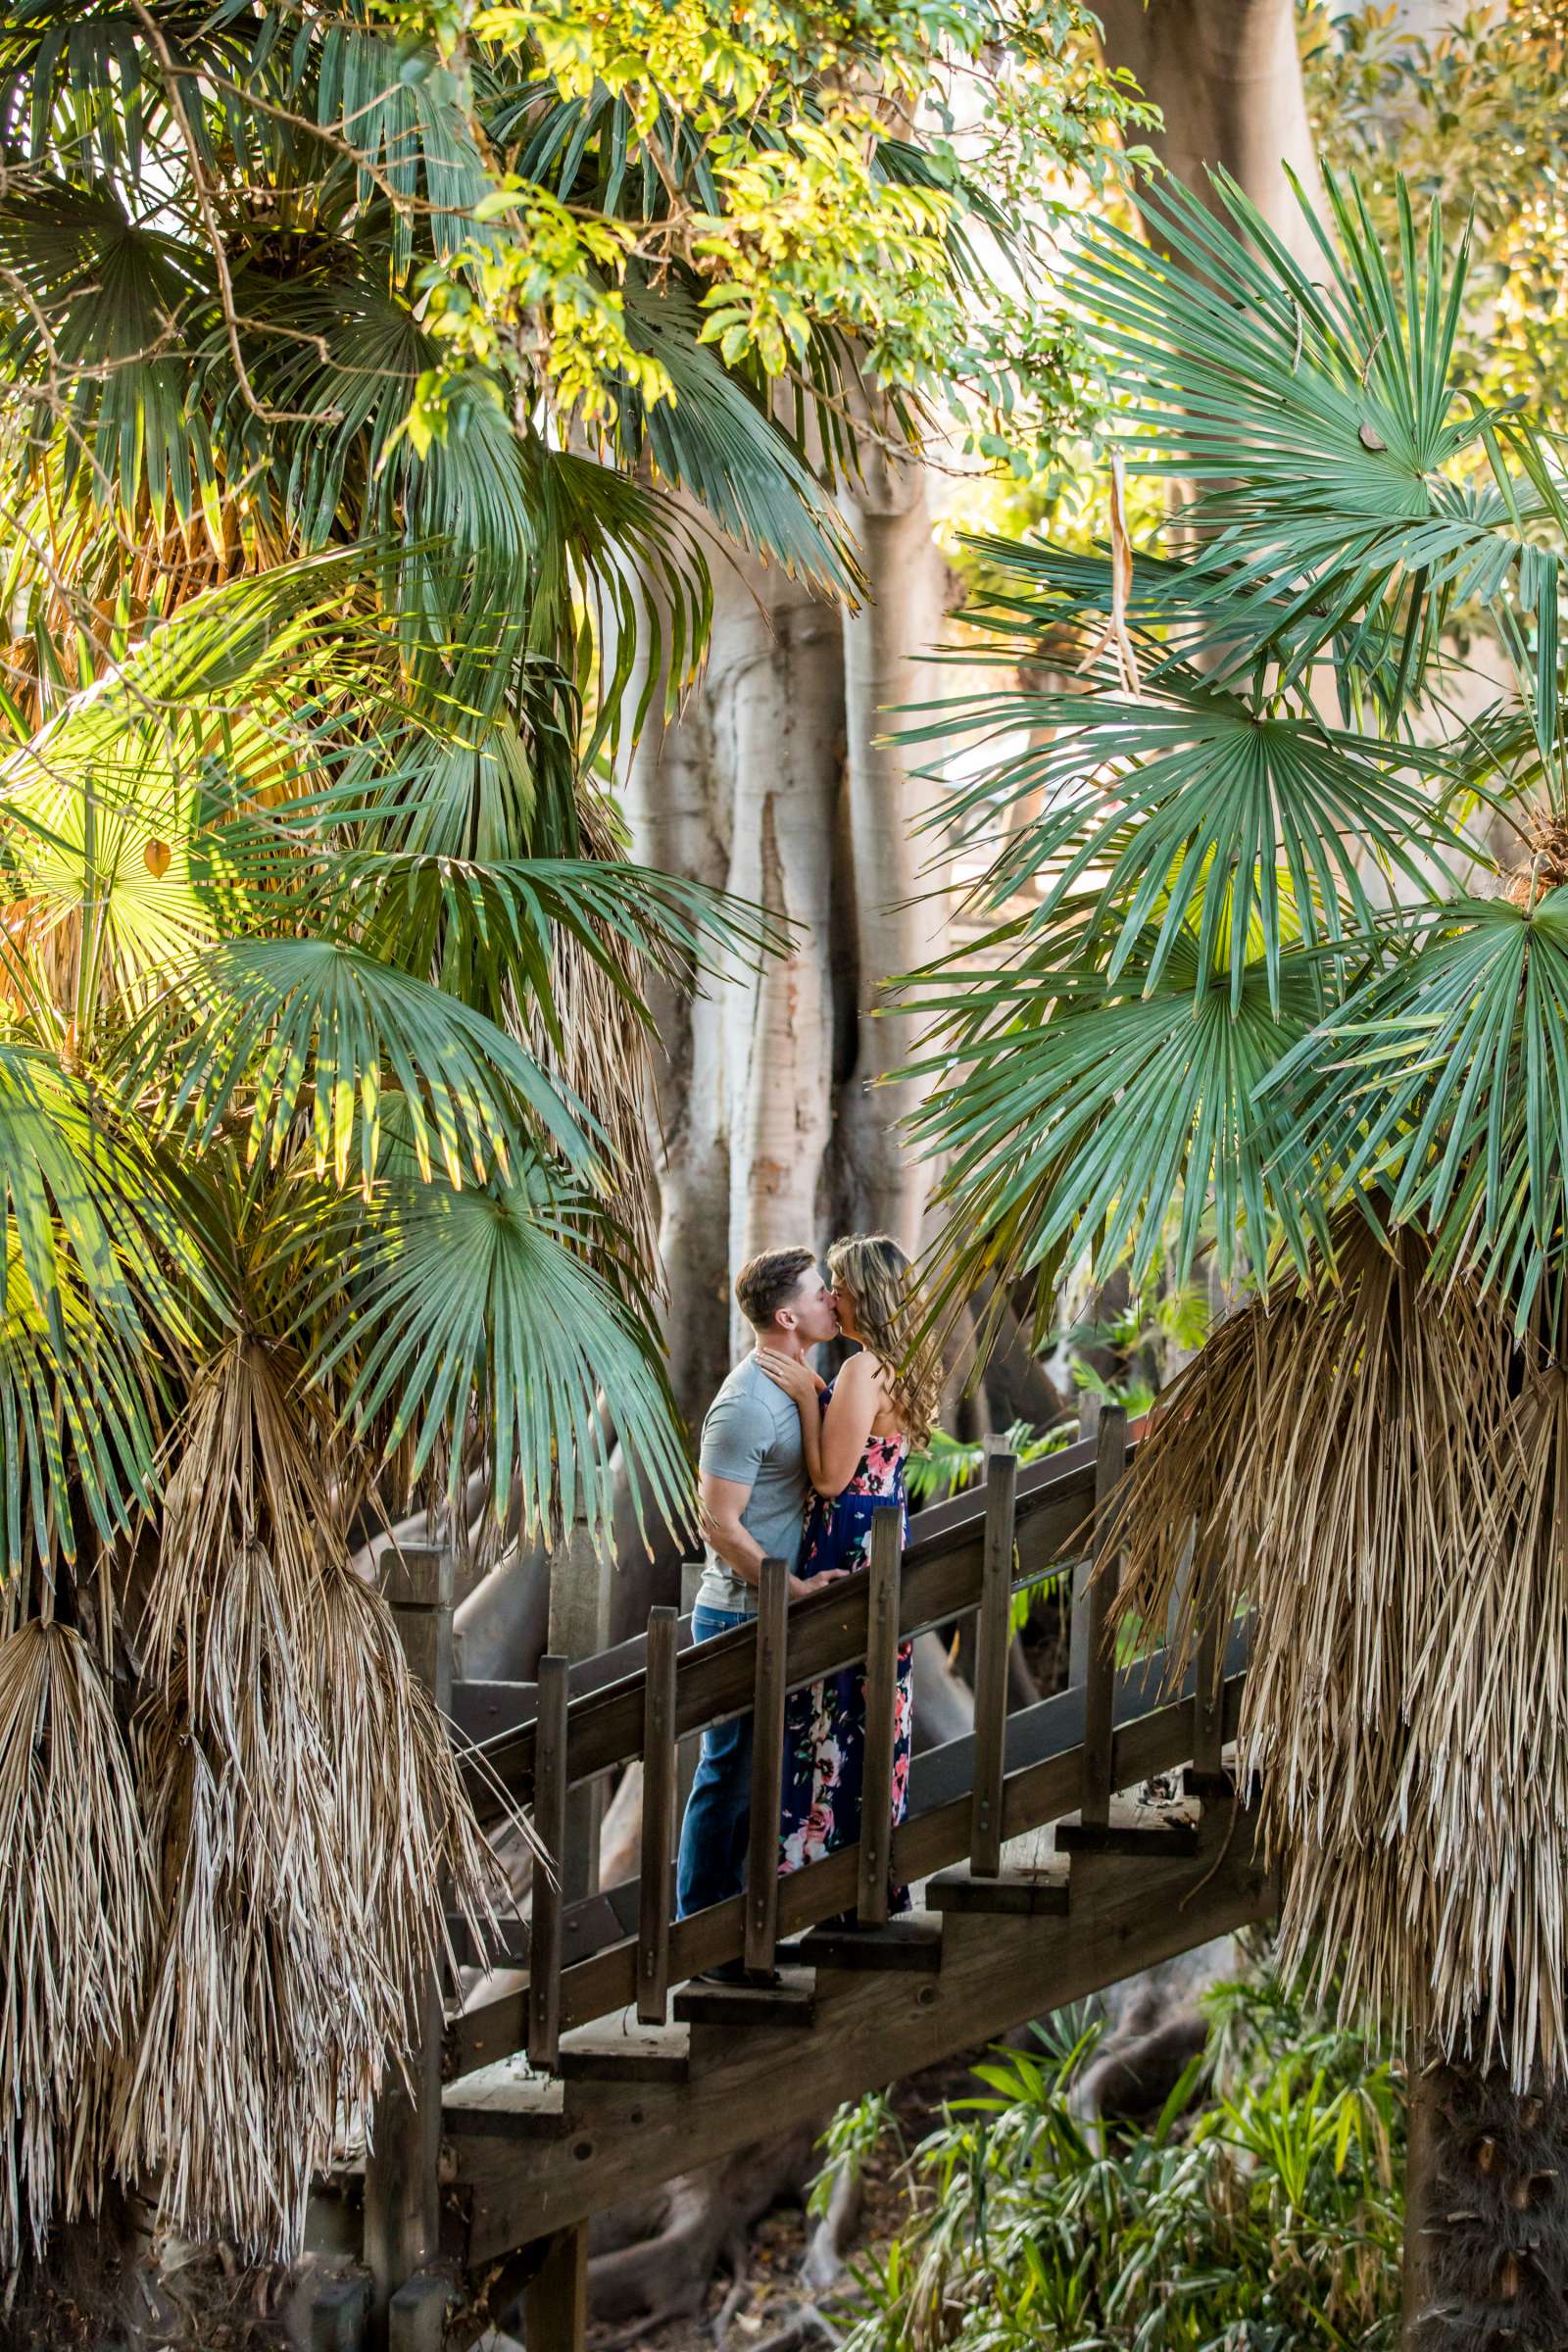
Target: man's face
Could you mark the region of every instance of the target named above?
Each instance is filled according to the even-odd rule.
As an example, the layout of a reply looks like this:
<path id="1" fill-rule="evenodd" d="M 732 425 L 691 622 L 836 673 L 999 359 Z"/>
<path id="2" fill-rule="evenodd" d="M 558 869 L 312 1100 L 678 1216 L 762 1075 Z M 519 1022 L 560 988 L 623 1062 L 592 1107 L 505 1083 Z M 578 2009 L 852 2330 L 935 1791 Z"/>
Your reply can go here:
<path id="1" fill-rule="evenodd" d="M 803 1346 L 808 1348 L 830 1341 L 839 1334 L 839 1320 L 833 1295 L 818 1269 L 814 1267 L 804 1275 L 796 1293 L 786 1307 L 780 1309 L 776 1319 L 781 1329 L 793 1331 Z"/>

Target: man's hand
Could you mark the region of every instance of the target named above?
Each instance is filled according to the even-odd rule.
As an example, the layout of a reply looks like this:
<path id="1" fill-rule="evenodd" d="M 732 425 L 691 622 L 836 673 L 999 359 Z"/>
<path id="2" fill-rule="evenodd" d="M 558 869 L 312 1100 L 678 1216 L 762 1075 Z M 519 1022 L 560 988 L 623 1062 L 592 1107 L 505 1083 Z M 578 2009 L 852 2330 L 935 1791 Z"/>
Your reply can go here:
<path id="1" fill-rule="evenodd" d="M 851 1571 L 837 1568 L 821 1571 L 808 1578 L 792 1575 L 789 1581 L 789 1594 L 792 1599 L 805 1598 L 831 1583 L 846 1580 Z"/>

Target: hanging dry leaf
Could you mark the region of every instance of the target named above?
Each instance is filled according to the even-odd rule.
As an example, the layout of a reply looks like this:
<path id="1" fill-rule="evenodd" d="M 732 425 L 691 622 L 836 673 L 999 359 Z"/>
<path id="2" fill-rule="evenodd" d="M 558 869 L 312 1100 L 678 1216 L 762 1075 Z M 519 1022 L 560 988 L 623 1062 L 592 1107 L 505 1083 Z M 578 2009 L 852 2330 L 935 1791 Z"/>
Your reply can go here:
<path id="1" fill-rule="evenodd" d="M 169 844 L 155 838 L 148 840 L 144 852 L 144 860 L 148 870 L 155 880 L 161 880 L 171 865 L 172 852 Z"/>
<path id="2" fill-rule="evenodd" d="M 1088 672 L 1108 646 L 1112 653 L 1123 692 L 1136 699 L 1141 693 L 1141 675 L 1127 624 L 1133 574 L 1133 553 L 1126 519 L 1124 466 L 1119 452 L 1111 458 L 1110 509 L 1111 534 L 1111 612 L 1105 627 L 1080 662 L 1080 675 Z"/>

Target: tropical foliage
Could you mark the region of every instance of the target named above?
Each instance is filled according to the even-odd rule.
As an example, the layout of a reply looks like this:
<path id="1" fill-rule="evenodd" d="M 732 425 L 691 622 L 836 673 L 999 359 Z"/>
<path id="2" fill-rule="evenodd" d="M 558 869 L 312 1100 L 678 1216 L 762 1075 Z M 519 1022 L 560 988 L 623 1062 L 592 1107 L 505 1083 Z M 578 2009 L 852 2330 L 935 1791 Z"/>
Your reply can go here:
<path id="1" fill-rule="evenodd" d="M 690 1474 L 658 1356 L 643 989 L 777 944 L 765 919 L 633 864 L 605 779 L 608 756 L 702 656 L 713 526 L 839 596 L 858 575 L 830 488 L 864 431 L 915 435 L 974 268 L 965 222 L 986 213 L 948 144 L 916 135 L 906 102 L 942 42 L 982 70 L 994 12 L 781 15 L 743 49 L 722 14 L 499 10 L 474 21 L 394 12 L 25 0 L 0 26 L 0 543 L 6 639 L 0 689 L 0 1769 L 7 1963 L 0 1977 L 0 2270 L 116 2173 L 161 2180 L 165 2221 L 262 2253 L 297 2246 L 309 2178 L 407 2043 L 408 2001 L 442 1935 L 441 1886 L 482 1915 L 490 1877 L 440 1723 L 405 1669 L 388 1611 L 350 1564 L 379 1526 L 423 1502 L 460 1553 L 603 1507 L 612 1450 L 637 1494 L 678 1519 Z M 1091 62 L 1074 7 L 1017 17 L 1035 71 L 1006 156 L 1099 146 L 1131 100 Z M 1002 403 L 1037 314 L 1021 297 L 1011 320 L 977 326 L 975 397 Z"/>
<path id="2" fill-rule="evenodd" d="M 1207 1995 L 1208 2038 L 1156 2116 L 1138 2124 L 1094 2121 L 1082 2095 L 1102 2038 L 1099 2027 L 1070 2016 L 1037 2032 L 1036 2049 L 1000 2049 L 975 2070 L 985 2093 L 950 2103 L 938 2128 L 909 2158 L 912 2224 L 858 2268 L 858 2319 L 845 2337 L 850 2352 L 1205 2352 L 1221 2344 L 1264 2352 L 1394 2343 L 1399 2308 L 1400 2173 L 1404 2123 L 1402 2086 L 1373 2037 L 1305 2010 L 1266 1972 Z M 864 2140 L 839 2124 L 833 2161 L 864 2161 Z"/>
<path id="3" fill-rule="evenodd" d="M 1523 417 L 1479 398 L 1461 361 L 1468 243 L 1401 191 L 1386 249 L 1356 189 L 1332 182 L 1311 267 L 1298 266 L 1237 188 L 1220 184 L 1223 219 L 1174 189 L 1159 198 L 1160 251 L 1106 223 L 1085 231 L 1071 284 L 1127 417 L 1121 457 L 1182 497 L 1178 527 L 1113 561 L 1033 544 L 985 550 L 1004 583 L 979 617 L 998 684 L 924 720 L 925 737 L 991 748 L 947 813 L 959 833 L 1014 818 L 976 894 L 990 934 L 910 982 L 931 1017 L 919 1143 L 942 1160 L 949 1221 L 937 1270 L 946 1302 L 992 1279 L 1034 1284 L 1042 1330 L 1064 1269 L 1144 1276 L 1164 1237 L 1177 1282 L 1204 1251 L 1256 1276 L 1255 1299 L 1213 1338 L 1164 1400 L 1128 1489 L 1125 1609 L 1146 1624 L 1252 1604 L 1258 1616 L 1241 1740 L 1262 1773 L 1269 1840 L 1289 1854 L 1286 1954 L 1344 1950 L 1349 1995 L 1528 2069 L 1566 2067 L 1557 1858 L 1568 1782 L 1554 1660 L 1568 1636 L 1568 1592 L 1551 1502 L 1568 1468 L 1562 1376 L 1567 1242 L 1568 779 L 1558 717 L 1565 507 L 1553 446 Z M 1455 624 L 1485 618 L 1494 685 L 1465 662 Z M 1070 692 L 1036 691 L 1046 646 L 1080 662 Z"/>
<path id="4" fill-rule="evenodd" d="M 1320 149 L 1332 167 L 1356 173 L 1382 229 L 1395 228 L 1399 175 L 1420 195 L 1443 198 L 1452 237 L 1473 218 L 1475 238 L 1468 316 L 1460 330 L 1466 365 L 1489 398 L 1513 398 L 1558 423 L 1568 372 L 1568 316 L 1559 262 L 1568 221 L 1568 145 L 1563 105 L 1568 89 L 1568 27 L 1553 0 L 1520 0 L 1444 13 L 1452 20 L 1422 27 L 1386 0 L 1335 11 L 1317 1 L 1304 12 L 1302 47 L 1308 104 Z"/>

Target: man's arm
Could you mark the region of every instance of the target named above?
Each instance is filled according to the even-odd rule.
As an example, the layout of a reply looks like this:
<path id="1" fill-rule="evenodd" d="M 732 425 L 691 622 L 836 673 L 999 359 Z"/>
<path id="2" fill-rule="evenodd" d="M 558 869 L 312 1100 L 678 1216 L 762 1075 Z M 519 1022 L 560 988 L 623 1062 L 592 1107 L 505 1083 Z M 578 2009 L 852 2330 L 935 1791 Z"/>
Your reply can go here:
<path id="1" fill-rule="evenodd" d="M 699 1476 L 699 1499 L 702 1530 L 713 1552 L 742 1582 L 754 1588 L 759 1587 L 764 1552 L 756 1540 L 740 1522 L 753 1488 L 703 1470 Z M 807 1581 L 792 1573 L 788 1587 L 791 1597 L 800 1597 L 843 1572 L 838 1571 Z"/>

